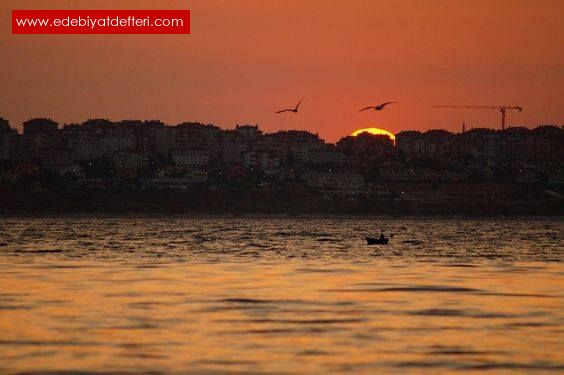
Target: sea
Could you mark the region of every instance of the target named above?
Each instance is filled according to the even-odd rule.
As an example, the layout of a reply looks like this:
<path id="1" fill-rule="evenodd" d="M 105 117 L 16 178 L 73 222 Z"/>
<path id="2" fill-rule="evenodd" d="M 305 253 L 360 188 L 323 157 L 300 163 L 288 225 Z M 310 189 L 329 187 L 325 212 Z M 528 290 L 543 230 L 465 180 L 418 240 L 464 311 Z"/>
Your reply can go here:
<path id="1" fill-rule="evenodd" d="M 258 217 L 222 216 L 208 217 L 67 216 L 61 217 L 0 217 L 0 374 L 303 374 L 348 373 L 382 374 L 450 374 L 564 373 L 564 221 L 562 217 L 543 218 L 383 217 Z M 368 246 L 364 236 L 379 236 L 381 232 L 390 237 L 390 244 Z"/>

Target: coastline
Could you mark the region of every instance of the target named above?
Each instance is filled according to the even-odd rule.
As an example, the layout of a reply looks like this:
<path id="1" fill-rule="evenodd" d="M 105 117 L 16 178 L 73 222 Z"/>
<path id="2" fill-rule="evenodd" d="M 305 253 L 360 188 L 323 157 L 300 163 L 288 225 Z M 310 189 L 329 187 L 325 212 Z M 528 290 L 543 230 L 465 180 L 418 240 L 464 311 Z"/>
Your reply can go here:
<path id="1" fill-rule="evenodd" d="M 404 200 L 391 198 L 325 199 L 318 195 L 309 195 L 279 192 L 235 191 L 187 191 L 183 192 L 119 191 L 11 192 L 3 191 L 0 195 L 0 216 L 97 215 L 191 216 L 224 216 L 243 217 L 247 216 L 314 217 L 342 216 L 361 217 L 386 216 L 456 216 L 473 217 L 496 216 L 564 216 L 564 199 L 503 200 L 484 197 L 441 200 Z"/>

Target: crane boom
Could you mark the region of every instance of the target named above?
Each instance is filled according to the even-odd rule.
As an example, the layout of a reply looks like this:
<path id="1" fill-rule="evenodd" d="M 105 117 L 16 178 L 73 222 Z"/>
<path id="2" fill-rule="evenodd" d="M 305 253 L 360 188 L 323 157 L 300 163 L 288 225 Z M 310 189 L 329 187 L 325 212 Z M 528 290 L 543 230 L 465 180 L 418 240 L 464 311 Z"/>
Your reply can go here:
<path id="1" fill-rule="evenodd" d="M 492 109 L 499 110 L 501 114 L 501 120 L 502 130 L 504 130 L 506 122 L 506 110 L 516 110 L 520 112 L 524 109 L 520 106 L 484 106 L 462 105 L 435 105 L 434 108 L 447 108 L 480 109 Z"/>

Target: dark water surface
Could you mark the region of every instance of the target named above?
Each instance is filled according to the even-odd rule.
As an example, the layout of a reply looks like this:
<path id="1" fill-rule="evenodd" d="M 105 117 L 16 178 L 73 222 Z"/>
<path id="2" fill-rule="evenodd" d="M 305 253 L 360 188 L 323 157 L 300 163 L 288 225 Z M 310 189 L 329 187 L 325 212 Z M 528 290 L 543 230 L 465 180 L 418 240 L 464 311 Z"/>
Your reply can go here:
<path id="1" fill-rule="evenodd" d="M 538 219 L 447 219 L 189 218 L 0 218 L 0 373 L 280 373 L 498 373 L 564 372 L 564 223 L 562 218 Z M 378 235 L 381 228 L 395 234 L 389 246 L 365 246 L 363 235 Z"/>

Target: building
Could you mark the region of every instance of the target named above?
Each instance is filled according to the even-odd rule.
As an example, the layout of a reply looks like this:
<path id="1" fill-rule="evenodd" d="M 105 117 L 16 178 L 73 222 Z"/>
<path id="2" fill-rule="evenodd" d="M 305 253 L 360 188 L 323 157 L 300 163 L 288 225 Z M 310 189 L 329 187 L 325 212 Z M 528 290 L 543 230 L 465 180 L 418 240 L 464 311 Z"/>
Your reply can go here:
<path id="1" fill-rule="evenodd" d="M 40 118 L 34 118 L 36 119 L 31 119 L 23 123 L 23 134 L 28 136 L 36 134 L 55 134 L 58 129 L 58 123 L 50 119 Z"/>
<path id="2" fill-rule="evenodd" d="M 342 165 L 344 161 L 344 154 L 336 149 L 336 147 L 327 146 L 323 148 L 310 150 L 309 155 L 309 162 L 316 164 Z"/>
<path id="3" fill-rule="evenodd" d="M 359 164 L 370 163 L 376 160 L 390 157 L 395 153 L 394 142 L 388 135 L 376 135 L 368 133 L 362 133 L 356 136 L 348 136 L 339 140 L 336 145 L 338 150 L 342 152 L 353 164 Z"/>
<path id="4" fill-rule="evenodd" d="M 453 134 L 445 130 L 430 130 L 422 134 L 420 131 L 403 131 L 397 134 L 396 135 L 396 141 L 397 149 L 401 151 L 407 158 L 431 158 L 438 157 L 448 152 L 450 146 L 453 140 Z"/>
<path id="5" fill-rule="evenodd" d="M 179 165 L 183 167 L 203 169 L 207 167 L 210 159 L 209 152 L 204 150 L 174 150 L 171 152 L 171 156 L 175 164 Z"/>
<path id="6" fill-rule="evenodd" d="M 320 189 L 324 191 L 334 190 L 335 191 L 356 191 L 360 189 L 364 186 L 364 180 L 361 175 L 353 173 L 312 173 L 306 176 L 306 182 L 307 186 Z"/>
<path id="7" fill-rule="evenodd" d="M 254 140 L 258 138 L 262 135 L 262 131 L 258 129 L 258 125 L 236 125 L 235 131 L 239 137 L 240 137 L 246 140 Z"/>
<path id="8" fill-rule="evenodd" d="M 531 130 L 531 137 L 528 137 L 528 143 L 527 147 L 528 151 L 528 160 L 540 165 L 545 165 L 558 163 L 562 163 L 564 160 L 564 129 L 553 125 L 544 125 Z"/>
<path id="9" fill-rule="evenodd" d="M 18 159 L 20 136 L 15 129 L 11 128 L 8 121 L 0 117 L 0 160 Z"/>
<path id="10" fill-rule="evenodd" d="M 277 170 L 280 166 L 280 160 L 277 155 L 269 152 L 251 151 L 243 153 L 242 158 L 242 163 L 245 168 L 252 168 L 261 170 L 266 171 L 272 171 Z"/>
<path id="11" fill-rule="evenodd" d="M 119 177 L 124 178 L 132 178 L 137 177 L 139 171 L 149 166 L 150 160 L 149 156 L 145 153 L 134 151 L 120 151 L 114 153 L 112 158 L 113 166 L 115 170 L 115 174 Z"/>
<path id="12" fill-rule="evenodd" d="M 172 131 L 174 142 L 170 149 L 203 149 L 207 150 L 211 159 L 216 159 L 219 157 L 221 136 L 222 132 L 221 129 L 213 125 L 205 125 L 200 123 L 190 122 L 185 122 L 174 127 L 170 127 Z"/>
<path id="13" fill-rule="evenodd" d="M 482 128 L 474 128 L 456 136 L 453 141 L 452 156 L 457 157 L 471 156 L 479 160 L 496 159 L 501 155 L 502 145 L 500 132 L 492 129 Z"/>
<path id="14" fill-rule="evenodd" d="M 276 145 L 276 149 L 272 150 L 278 153 L 280 158 L 289 160 L 293 164 L 301 164 L 309 162 L 310 158 L 310 151 L 316 149 L 322 148 L 325 144 L 325 142 L 319 138 L 318 134 L 314 134 L 306 131 L 291 130 L 289 131 L 280 131 L 269 135 L 271 144 Z"/>
<path id="15" fill-rule="evenodd" d="M 72 152 L 69 148 L 63 147 L 53 147 L 39 150 L 39 160 L 41 160 L 43 167 L 49 169 L 64 169 L 74 164 L 74 160 Z"/>
<path id="16" fill-rule="evenodd" d="M 37 118 L 26 121 L 23 124 L 22 151 L 23 157 L 33 159 L 40 158 L 39 150 L 45 150 L 53 147 L 57 147 L 61 146 L 58 131 L 58 123 L 49 119 L 41 118 Z"/>

